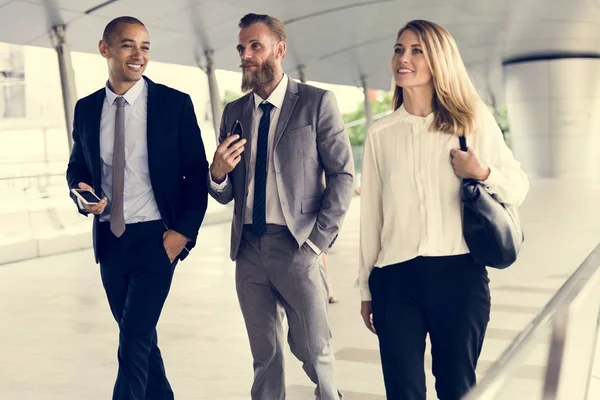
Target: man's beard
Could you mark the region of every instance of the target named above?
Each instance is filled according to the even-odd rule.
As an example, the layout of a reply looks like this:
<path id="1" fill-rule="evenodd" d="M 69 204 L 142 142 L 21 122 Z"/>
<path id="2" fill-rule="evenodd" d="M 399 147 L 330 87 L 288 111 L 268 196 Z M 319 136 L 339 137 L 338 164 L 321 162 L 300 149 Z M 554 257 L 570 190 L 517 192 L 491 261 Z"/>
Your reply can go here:
<path id="1" fill-rule="evenodd" d="M 243 71 L 241 88 L 243 92 L 253 91 L 260 92 L 266 86 L 275 80 L 274 59 L 270 58 L 261 63 L 263 65 L 257 65 L 254 73 L 250 73 L 246 68 Z M 257 64 L 249 64 L 253 66 Z"/>

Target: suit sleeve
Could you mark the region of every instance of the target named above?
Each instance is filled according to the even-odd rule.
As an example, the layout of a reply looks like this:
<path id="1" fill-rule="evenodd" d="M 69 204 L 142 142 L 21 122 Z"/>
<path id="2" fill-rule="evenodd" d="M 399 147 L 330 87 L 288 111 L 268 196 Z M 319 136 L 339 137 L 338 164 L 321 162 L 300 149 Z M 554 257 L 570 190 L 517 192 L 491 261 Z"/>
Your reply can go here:
<path id="1" fill-rule="evenodd" d="M 226 175 L 226 181 L 222 183 L 223 187 L 217 187 L 215 183 L 212 182 L 209 171 L 206 175 L 209 191 L 210 195 L 218 202 L 222 204 L 227 204 L 233 200 L 233 187 L 230 180 Z M 222 116 L 219 133 L 218 145 L 222 143 L 227 137 L 226 116 L 229 105 L 228 103 L 224 108 Z"/>
<path id="2" fill-rule="evenodd" d="M 73 138 L 73 144 L 67 168 L 66 175 L 70 196 L 77 206 L 79 212 L 83 215 L 87 216 L 89 213 L 83 208 L 79 207 L 77 199 L 70 191 L 71 189 L 80 187 L 77 185 L 81 182 L 93 186 L 92 178 L 86 163 L 79 128 L 79 123 L 81 104 L 78 100 L 75 108 L 74 115 L 72 138 Z"/>
<path id="3" fill-rule="evenodd" d="M 349 206 L 352 197 L 354 178 L 354 166 L 349 138 L 346 132 L 343 119 L 338 109 L 333 93 L 327 90 L 323 95 L 319 106 L 317 124 L 317 147 L 324 170 L 326 179 L 326 186 L 316 223 L 308 239 L 325 252 L 332 246 L 341 228 L 342 223 Z"/>
<path id="4" fill-rule="evenodd" d="M 208 201 L 208 189 L 205 176 L 208 172 L 208 164 L 204 146 L 191 99 L 189 95 L 186 95 L 183 107 L 180 137 L 181 166 L 183 175 L 182 212 L 179 220 L 175 222 L 174 230 L 192 240 L 196 238 L 207 209 Z"/>

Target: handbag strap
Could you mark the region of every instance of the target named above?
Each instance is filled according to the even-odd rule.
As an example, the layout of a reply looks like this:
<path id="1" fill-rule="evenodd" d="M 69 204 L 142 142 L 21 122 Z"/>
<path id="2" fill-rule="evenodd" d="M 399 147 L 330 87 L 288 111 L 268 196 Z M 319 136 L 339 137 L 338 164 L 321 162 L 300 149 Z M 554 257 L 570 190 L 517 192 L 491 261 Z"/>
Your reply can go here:
<path id="1" fill-rule="evenodd" d="M 464 135 L 460 135 L 459 137 L 460 147 L 462 151 L 467 151 L 468 147 L 467 148 L 466 137 Z"/>
<path id="2" fill-rule="evenodd" d="M 464 135 L 460 135 L 459 138 L 460 148 L 461 150 L 466 152 L 468 149 L 467 145 L 466 138 Z M 477 183 L 477 181 L 473 179 L 462 179 L 463 184 L 465 183 L 470 184 Z"/>

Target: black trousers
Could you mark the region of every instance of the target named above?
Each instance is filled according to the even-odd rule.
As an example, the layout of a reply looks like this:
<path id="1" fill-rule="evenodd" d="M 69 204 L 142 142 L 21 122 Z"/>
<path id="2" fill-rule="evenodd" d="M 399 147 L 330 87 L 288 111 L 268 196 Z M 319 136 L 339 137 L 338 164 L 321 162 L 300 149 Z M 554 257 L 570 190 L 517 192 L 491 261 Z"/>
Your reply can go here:
<path id="1" fill-rule="evenodd" d="M 378 335 L 387 400 L 426 400 L 426 391 L 424 357 L 427 333 L 431 337 L 432 367 L 437 395 L 440 400 L 459 400 L 476 382 L 475 370 L 481 350 L 490 313 L 490 297 L 486 267 L 476 263 L 469 254 L 457 256 L 435 257 L 420 257 L 399 264 L 373 269 L 369 279 L 372 301 L 374 326 Z"/>
<path id="2" fill-rule="evenodd" d="M 156 328 L 160 314 L 170 288 L 176 262 L 171 264 L 163 245 L 163 234 L 166 230 L 161 220 L 127 225 L 125 233 L 117 239 L 110 230 L 108 223 L 99 223 L 98 239 L 101 276 L 112 313 L 119 326 L 118 372 L 113 393 L 113 400 L 174 400 L 174 395 L 166 376 L 164 365 L 159 348 Z"/>

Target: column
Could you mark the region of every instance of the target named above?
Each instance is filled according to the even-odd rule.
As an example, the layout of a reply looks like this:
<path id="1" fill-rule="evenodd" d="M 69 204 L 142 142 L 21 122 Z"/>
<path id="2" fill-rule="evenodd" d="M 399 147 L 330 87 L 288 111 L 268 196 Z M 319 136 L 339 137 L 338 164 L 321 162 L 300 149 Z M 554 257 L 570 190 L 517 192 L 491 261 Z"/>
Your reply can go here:
<path id="1" fill-rule="evenodd" d="M 572 177 L 593 178 L 600 178 L 600 114 L 600 57 L 568 55 L 561 55 L 504 61 L 506 101 L 510 127 L 511 145 L 516 158 L 521 161 L 525 171 L 533 177 L 548 178 L 568 178 Z"/>
<path id="2" fill-rule="evenodd" d="M 218 84 L 215 71 L 214 62 L 214 50 L 206 50 L 205 54 L 206 56 L 206 66 L 205 71 L 207 75 L 208 79 L 209 91 L 213 124 L 217 143 L 218 143 L 218 139 L 220 127 L 220 121 L 222 113 Z"/>
<path id="3" fill-rule="evenodd" d="M 66 39 L 66 29 L 65 25 L 55 25 L 52 29 L 52 38 L 53 44 L 57 52 L 58 58 L 60 76 L 67 133 L 68 138 L 69 152 L 72 147 L 72 134 L 74 114 L 74 110 L 77 99 L 74 71 L 72 65 L 70 49 Z"/>
<path id="4" fill-rule="evenodd" d="M 368 130 L 370 126 L 371 126 L 373 122 L 373 118 L 371 106 L 369 96 L 369 89 L 367 84 L 367 80 L 365 75 L 361 75 L 361 82 L 363 87 L 364 95 L 364 101 L 365 117 L 366 121 L 365 125 L 365 129 Z"/>

